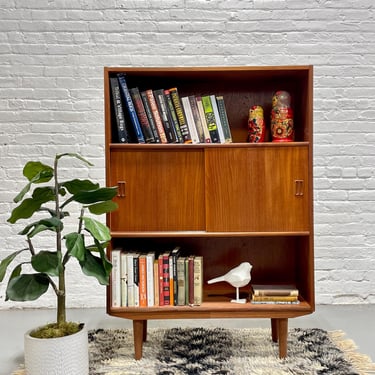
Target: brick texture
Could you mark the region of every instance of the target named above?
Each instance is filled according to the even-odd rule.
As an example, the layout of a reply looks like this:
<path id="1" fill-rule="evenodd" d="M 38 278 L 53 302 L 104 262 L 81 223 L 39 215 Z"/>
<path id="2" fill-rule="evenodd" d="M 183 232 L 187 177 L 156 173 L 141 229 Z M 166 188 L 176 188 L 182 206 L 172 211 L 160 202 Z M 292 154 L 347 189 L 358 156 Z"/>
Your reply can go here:
<path id="1" fill-rule="evenodd" d="M 314 181 L 315 213 L 316 293 L 318 303 L 375 303 L 375 69 L 375 6 L 373 0 L 164 0 L 96 0 L 90 1 L 0 0 L 0 157 L 0 258 L 20 247 L 20 237 L 16 234 L 20 228 L 6 224 L 12 205 L 11 201 L 21 187 L 21 168 L 27 159 L 46 158 L 67 150 L 80 152 L 96 165 L 87 173 L 104 183 L 103 66 L 277 65 L 314 64 Z M 70 307 L 105 306 L 105 289 L 73 269 L 68 301 Z M 22 306 L 50 306 L 55 303 L 50 293 L 35 303 L 17 304 L 5 301 L 3 284 L 0 288 L 0 309 Z"/>

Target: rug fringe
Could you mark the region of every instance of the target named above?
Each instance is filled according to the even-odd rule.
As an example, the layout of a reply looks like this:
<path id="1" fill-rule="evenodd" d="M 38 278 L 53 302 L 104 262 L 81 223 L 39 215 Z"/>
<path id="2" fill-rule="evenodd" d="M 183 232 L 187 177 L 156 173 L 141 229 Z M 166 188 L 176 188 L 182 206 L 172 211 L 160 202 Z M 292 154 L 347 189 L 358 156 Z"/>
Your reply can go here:
<path id="1" fill-rule="evenodd" d="M 331 339 L 334 343 L 344 354 L 347 358 L 353 365 L 354 368 L 362 375 L 375 374 L 375 364 L 368 355 L 358 352 L 358 347 L 353 340 L 346 338 L 345 331 L 337 330 L 328 332 Z"/>

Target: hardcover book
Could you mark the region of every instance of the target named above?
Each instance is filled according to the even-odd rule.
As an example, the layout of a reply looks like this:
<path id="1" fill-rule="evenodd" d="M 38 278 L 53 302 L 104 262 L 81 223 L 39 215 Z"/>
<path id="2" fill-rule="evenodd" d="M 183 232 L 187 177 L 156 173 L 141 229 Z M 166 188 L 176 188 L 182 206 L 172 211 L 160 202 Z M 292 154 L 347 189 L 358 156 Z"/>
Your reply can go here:
<path id="1" fill-rule="evenodd" d="M 142 91 L 141 93 L 141 97 L 144 107 L 150 126 L 154 137 L 155 143 L 159 143 L 161 142 L 157 128 L 153 117 L 151 108 L 148 100 L 146 91 Z"/>
<path id="2" fill-rule="evenodd" d="M 185 114 L 182 105 L 178 91 L 176 87 L 169 89 L 178 120 L 180 129 L 184 143 L 192 143 L 191 135 L 188 126 Z"/>
<path id="3" fill-rule="evenodd" d="M 215 118 L 218 132 L 219 136 L 219 139 L 220 143 L 225 143 L 225 141 L 224 134 L 219 113 L 215 95 L 210 95 L 211 103 Z"/>
<path id="4" fill-rule="evenodd" d="M 171 95 L 169 90 L 164 90 L 165 100 L 166 100 L 168 112 L 168 116 L 173 127 L 175 131 L 178 143 L 184 143 L 179 124 L 176 112 L 173 103 Z"/>
<path id="5" fill-rule="evenodd" d="M 154 95 L 153 91 L 150 89 L 145 91 L 147 98 L 148 102 L 151 109 L 151 111 L 156 127 L 160 140 L 162 144 L 168 143 L 168 141 L 166 135 L 161 117 L 159 111 Z"/>
<path id="6" fill-rule="evenodd" d="M 225 143 L 231 143 L 232 139 L 230 127 L 228 119 L 225 105 L 224 98 L 223 96 L 217 96 L 216 99 L 219 115 L 221 122 L 223 130 Z"/>
<path id="7" fill-rule="evenodd" d="M 129 143 L 129 135 L 126 126 L 126 121 L 125 117 L 124 110 L 118 79 L 115 77 L 111 77 L 110 80 L 111 92 L 112 96 L 113 112 L 115 118 L 115 122 L 117 130 L 118 142 L 121 143 Z"/>
<path id="8" fill-rule="evenodd" d="M 206 95 L 207 96 L 202 96 L 202 103 L 205 115 L 208 130 L 209 130 L 211 141 L 214 143 L 220 143 L 220 140 L 217 125 L 216 120 L 212 106 L 210 96 Z"/>
<path id="9" fill-rule="evenodd" d="M 137 115 L 131 96 L 127 85 L 125 75 L 122 73 L 118 73 L 117 75 L 119 82 L 119 83 L 128 111 L 137 139 L 139 143 L 145 143 L 145 141 Z"/>
<path id="10" fill-rule="evenodd" d="M 136 88 L 131 88 L 129 91 L 134 104 L 139 122 L 141 126 L 142 132 L 146 143 L 155 143 L 155 139 L 147 116 L 141 96 L 138 87 L 134 87 Z"/>
<path id="11" fill-rule="evenodd" d="M 191 137 L 192 143 L 195 144 L 201 143 L 199 141 L 196 126 L 192 112 L 189 99 L 188 97 L 181 97 L 181 101 L 185 114 L 186 119 Z"/>

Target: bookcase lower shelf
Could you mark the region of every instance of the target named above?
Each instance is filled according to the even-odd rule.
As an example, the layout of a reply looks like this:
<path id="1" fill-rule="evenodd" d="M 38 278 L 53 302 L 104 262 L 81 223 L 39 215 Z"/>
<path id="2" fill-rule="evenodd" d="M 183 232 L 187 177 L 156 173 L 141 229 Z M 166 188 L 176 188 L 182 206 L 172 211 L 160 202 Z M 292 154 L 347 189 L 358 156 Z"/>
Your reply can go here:
<path id="1" fill-rule="evenodd" d="M 175 306 L 149 307 L 143 308 L 137 307 L 113 308 L 108 311 L 110 315 L 133 320 L 133 331 L 134 339 L 135 359 L 142 359 L 142 354 L 143 342 L 147 341 L 147 321 L 155 319 L 202 319 L 245 318 L 267 318 L 271 319 L 271 323 L 272 341 L 277 342 L 279 346 L 279 358 L 285 358 L 287 354 L 288 319 L 313 313 L 313 309 L 306 301 L 302 301 L 298 304 L 288 305 L 254 304 L 249 303 L 243 304 L 238 304 L 223 302 L 205 302 L 198 306 Z"/>

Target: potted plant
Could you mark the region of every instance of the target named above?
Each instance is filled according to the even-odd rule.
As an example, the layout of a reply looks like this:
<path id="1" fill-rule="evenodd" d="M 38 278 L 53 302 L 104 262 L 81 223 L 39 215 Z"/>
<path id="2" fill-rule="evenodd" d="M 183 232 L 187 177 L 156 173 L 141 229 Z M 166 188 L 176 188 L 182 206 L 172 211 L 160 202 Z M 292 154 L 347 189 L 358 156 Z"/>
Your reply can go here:
<path id="1" fill-rule="evenodd" d="M 36 300 L 51 287 L 56 295 L 56 322 L 25 334 L 25 366 L 28 375 L 41 374 L 88 374 L 87 330 L 81 323 L 68 322 L 66 316 L 66 268 L 71 259 L 76 259 L 85 275 L 95 277 L 101 285 L 108 284 L 112 266 L 106 255 L 105 249 L 111 238 L 109 228 L 104 224 L 86 215 L 87 210 L 90 214 L 99 215 L 115 210 L 118 206 L 112 200 L 117 193 L 117 187 L 102 187 L 87 179 L 75 179 L 59 181 L 59 163 L 62 158 L 75 158 L 87 166 L 93 165 L 77 153 L 64 153 L 55 155 L 53 167 L 37 161 L 28 161 L 23 169 L 23 173 L 29 182 L 13 200 L 19 204 L 12 211 L 8 222 L 13 224 L 22 219 L 27 219 L 36 216 L 36 220 L 28 224 L 19 234 L 25 236 L 26 246 L 3 259 L 0 264 L 0 283 L 4 280 L 9 266 L 14 264 L 15 258 L 20 260 L 9 272 L 9 278 L 6 290 L 6 300 L 19 301 L 27 301 Z M 68 206 L 74 202 L 80 204 L 80 210 L 75 208 L 77 219 L 75 232 L 64 229 L 64 220 L 70 216 Z M 34 246 L 35 236 L 43 232 L 52 232 L 54 237 L 48 249 L 37 250 Z M 80 337 L 77 344 L 69 342 L 63 343 L 61 348 L 54 349 L 52 343 L 71 339 L 76 336 Z M 64 351 L 71 349 L 72 353 L 68 354 Z M 63 359 L 67 359 L 68 364 L 63 364 Z M 40 349 L 48 352 L 38 353 Z M 79 364 L 72 363 L 74 358 Z M 83 353 L 77 353 L 83 347 Z M 24 253 L 28 254 L 26 261 Z"/>

